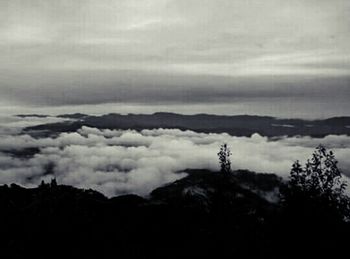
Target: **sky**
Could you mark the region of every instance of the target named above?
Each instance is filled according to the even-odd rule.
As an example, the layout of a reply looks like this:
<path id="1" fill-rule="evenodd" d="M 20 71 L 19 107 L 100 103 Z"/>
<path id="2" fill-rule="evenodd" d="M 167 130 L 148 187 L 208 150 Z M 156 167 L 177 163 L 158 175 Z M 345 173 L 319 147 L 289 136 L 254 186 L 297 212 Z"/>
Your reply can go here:
<path id="1" fill-rule="evenodd" d="M 350 81 L 350 2 L 346 0 L 267 0 L 263 1 L 253 0 L 113 0 L 60 0 L 56 1 L 36 0 L 0 0 L 0 106 L 4 112 L 16 112 L 34 110 L 44 113 L 62 110 L 100 112 L 150 112 L 164 110 L 185 113 L 254 114 L 284 117 L 305 117 L 310 118 L 349 115 Z"/>

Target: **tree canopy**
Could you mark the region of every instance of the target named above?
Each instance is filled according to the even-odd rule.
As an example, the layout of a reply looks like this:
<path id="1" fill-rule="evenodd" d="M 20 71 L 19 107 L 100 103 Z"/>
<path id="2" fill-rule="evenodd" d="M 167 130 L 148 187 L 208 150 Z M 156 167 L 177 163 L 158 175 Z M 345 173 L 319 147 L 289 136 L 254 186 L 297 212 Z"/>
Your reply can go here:
<path id="1" fill-rule="evenodd" d="M 320 144 L 313 153 L 311 159 L 308 159 L 304 167 L 297 160 L 292 166 L 290 177 L 287 188 L 283 194 L 284 201 L 287 206 L 298 207 L 302 206 L 314 209 L 322 207 L 323 210 L 332 215 L 336 215 L 348 220 L 350 216 L 350 202 L 345 192 L 346 186 L 346 182 L 342 178 L 341 170 L 338 167 L 338 163 L 333 152 L 328 150 Z"/>

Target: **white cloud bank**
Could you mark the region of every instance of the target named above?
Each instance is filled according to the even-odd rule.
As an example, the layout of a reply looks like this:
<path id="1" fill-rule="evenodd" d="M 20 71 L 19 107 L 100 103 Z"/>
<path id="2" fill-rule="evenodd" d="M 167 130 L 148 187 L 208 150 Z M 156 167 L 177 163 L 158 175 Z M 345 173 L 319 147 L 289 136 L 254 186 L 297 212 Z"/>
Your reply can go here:
<path id="1" fill-rule="evenodd" d="M 143 130 L 139 132 L 131 130 L 101 130 L 94 128 L 84 127 L 75 133 L 64 133 L 56 138 L 49 138 L 35 139 L 27 135 L 11 135 L 3 136 L 0 143 L 0 184 L 15 182 L 27 186 L 35 186 L 42 180 L 48 181 L 55 176 L 60 184 L 67 184 L 85 188 L 92 188 L 102 192 L 108 196 L 130 193 L 146 195 L 152 190 L 157 187 L 185 176 L 182 172 L 189 168 L 218 170 L 217 150 L 223 142 L 228 143 L 232 150 L 232 161 L 233 169 L 248 169 L 258 172 L 272 172 L 284 177 L 288 175 L 292 162 L 298 159 L 304 162 L 311 154 L 315 146 L 321 143 L 333 149 L 344 172 L 350 171 L 350 138 L 346 136 L 330 136 L 320 139 L 305 137 L 284 138 L 278 141 L 271 141 L 257 134 L 247 137 L 233 137 L 226 134 L 209 134 L 173 129 L 165 129 Z M 40 148 L 40 152 L 30 158 L 23 158 L 15 157 L 1 150 L 19 150 L 32 147 Z"/>

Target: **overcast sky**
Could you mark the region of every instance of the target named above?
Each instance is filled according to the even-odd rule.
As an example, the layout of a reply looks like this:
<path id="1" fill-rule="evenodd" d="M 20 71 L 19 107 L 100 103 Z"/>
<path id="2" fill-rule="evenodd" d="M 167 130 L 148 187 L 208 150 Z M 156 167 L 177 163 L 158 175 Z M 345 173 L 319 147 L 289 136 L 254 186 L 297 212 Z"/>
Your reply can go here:
<path id="1" fill-rule="evenodd" d="M 256 102 L 258 108 L 261 103 L 288 102 L 293 110 L 293 101 L 323 103 L 336 108 L 335 113 L 348 114 L 350 93 L 350 1 L 346 0 L 255 0 L 98 0 L 58 0 L 54 1 L 40 0 L 0 0 L 0 101 L 2 106 L 23 105 L 49 106 L 115 103 L 173 104 L 182 105 L 226 103 L 229 107 L 233 102 Z M 316 109 L 323 110 L 322 105 L 317 105 Z"/>

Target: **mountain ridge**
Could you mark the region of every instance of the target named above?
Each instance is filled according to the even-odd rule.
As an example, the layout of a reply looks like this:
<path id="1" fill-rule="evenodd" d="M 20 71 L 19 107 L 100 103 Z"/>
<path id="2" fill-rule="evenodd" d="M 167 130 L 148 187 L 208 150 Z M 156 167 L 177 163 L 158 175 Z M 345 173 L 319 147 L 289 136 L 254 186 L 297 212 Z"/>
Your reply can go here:
<path id="1" fill-rule="evenodd" d="M 74 121 L 45 124 L 25 128 L 24 132 L 28 133 L 37 131 L 41 131 L 43 135 L 56 135 L 63 132 L 72 132 L 76 131 L 83 126 L 93 127 L 101 129 L 140 130 L 144 129 L 167 128 L 176 128 L 182 130 L 190 130 L 202 133 L 227 133 L 233 136 L 243 136 L 250 137 L 254 132 L 266 137 L 297 136 L 308 136 L 320 138 L 330 134 L 337 135 L 350 135 L 350 117 L 335 117 L 322 120 L 284 119 L 267 116 L 243 115 L 226 116 L 204 114 L 190 115 L 185 115 L 173 113 L 167 113 L 160 112 L 152 114 L 129 114 L 125 115 L 114 113 L 96 116 L 81 114 L 73 114 L 59 115 L 60 118 L 75 119 Z"/>

